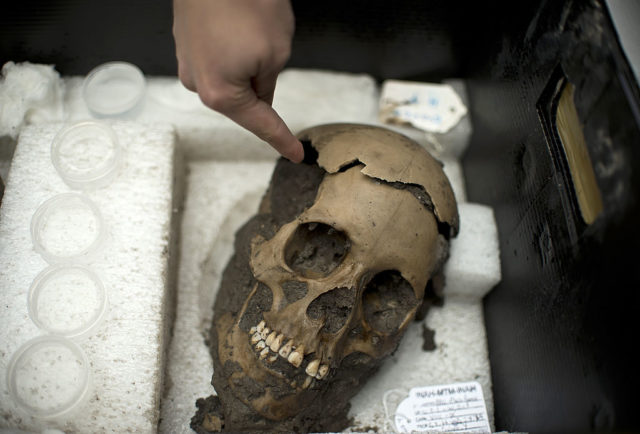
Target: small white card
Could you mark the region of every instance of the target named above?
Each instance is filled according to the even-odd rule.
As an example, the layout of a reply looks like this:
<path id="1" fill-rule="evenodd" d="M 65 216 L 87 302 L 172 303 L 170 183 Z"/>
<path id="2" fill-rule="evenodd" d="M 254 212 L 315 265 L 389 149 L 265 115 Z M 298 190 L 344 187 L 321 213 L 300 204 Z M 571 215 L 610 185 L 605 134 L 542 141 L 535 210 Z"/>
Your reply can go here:
<path id="1" fill-rule="evenodd" d="M 457 93 L 450 85 L 429 83 L 389 80 L 383 82 L 380 100 L 379 115 L 382 122 L 397 124 L 408 124 L 425 131 L 435 133 L 445 133 L 458 123 L 467 112 L 466 107 Z"/>
<path id="2" fill-rule="evenodd" d="M 397 431 L 401 433 L 422 432 L 468 432 L 487 433 L 491 432 L 481 385 L 477 381 L 444 385 L 411 388 L 409 396 L 400 403 L 395 412 L 395 423 Z"/>

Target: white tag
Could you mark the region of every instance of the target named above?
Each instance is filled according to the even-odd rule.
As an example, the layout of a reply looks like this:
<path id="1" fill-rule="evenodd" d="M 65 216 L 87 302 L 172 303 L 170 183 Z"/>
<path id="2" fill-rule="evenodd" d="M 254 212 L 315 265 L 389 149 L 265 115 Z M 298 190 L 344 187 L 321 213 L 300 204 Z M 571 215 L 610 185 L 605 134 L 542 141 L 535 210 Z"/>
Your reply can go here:
<path id="1" fill-rule="evenodd" d="M 477 381 L 444 385 L 411 388 L 409 396 L 400 403 L 396 410 L 395 417 L 396 427 L 399 433 L 422 432 L 478 432 L 487 433 L 491 432 L 481 386 Z"/>
<path id="2" fill-rule="evenodd" d="M 428 84 L 426 83 L 388 80 L 383 83 L 380 102 L 379 115 L 382 122 L 398 124 L 410 124 L 427 132 L 440 133 L 445 133 L 458 123 L 463 116 L 467 113 L 467 109 L 459 96 L 451 86 L 446 84 Z"/>

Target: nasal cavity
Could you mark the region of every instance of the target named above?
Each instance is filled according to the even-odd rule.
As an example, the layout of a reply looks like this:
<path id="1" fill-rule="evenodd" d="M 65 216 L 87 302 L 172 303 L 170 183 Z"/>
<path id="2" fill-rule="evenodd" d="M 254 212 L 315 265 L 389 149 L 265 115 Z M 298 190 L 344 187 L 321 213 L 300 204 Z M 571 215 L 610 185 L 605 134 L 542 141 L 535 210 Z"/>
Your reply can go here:
<path id="1" fill-rule="evenodd" d="M 285 248 L 285 262 L 294 271 L 308 278 L 317 278 L 326 276 L 339 266 L 349 251 L 350 245 L 348 237 L 343 233 L 326 224 L 313 222 L 299 225 Z"/>
<path id="2" fill-rule="evenodd" d="M 343 327 L 350 316 L 353 310 L 355 298 L 355 290 L 352 288 L 339 287 L 322 294 L 310 303 L 307 309 L 307 315 L 314 320 L 322 320 L 324 323 L 322 331 L 332 334 L 337 332 Z"/>

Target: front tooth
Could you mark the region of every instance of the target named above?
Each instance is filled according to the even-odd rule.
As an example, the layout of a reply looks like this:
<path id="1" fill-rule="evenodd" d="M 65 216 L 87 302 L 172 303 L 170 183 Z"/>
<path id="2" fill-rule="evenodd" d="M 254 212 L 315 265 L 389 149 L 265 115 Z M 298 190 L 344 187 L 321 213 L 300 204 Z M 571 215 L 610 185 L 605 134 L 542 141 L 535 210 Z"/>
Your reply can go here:
<path id="1" fill-rule="evenodd" d="M 266 323 L 263 319 L 256 327 L 256 330 L 261 333 L 264 328 Z"/>
<path id="2" fill-rule="evenodd" d="M 269 350 L 268 348 L 264 348 L 260 353 L 259 359 L 260 357 L 261 361 L 262 359 L 267 358 L 265 357 L 269 354 Z"/>
<path id="3" fill-rule="evenodd" d="M 277 335 L 275 331 L 274 331 L 266 338 L 265 342 L 267 346 L 271 346 L 271 345 L 275 339 Z"/>
<path id="4" fill-rule="evenodd" d="M 251 335 L 255 334 L 257 332 L 257 328 L 256 326 L 252 326 L 249 332 L 250 336 Z"/>
<path id="5" fill-rule="evenodd" d="M 325 377 L 328 372 L 329 368 L 328 365 L 324 364 L 323 364 L 319 366 L 318 371 L 315 377 L 316 379 L 321 380 Z"/>
<path id="6" fill-rule="evenodd" d="M 292 352 L 290 354 L 288 357 L 288 361 L 297 368 L 300 367 L 301 364 L 303 360 L 304 354 L 304 346 L 301 346 Z"/>
<path id="7" fill-rule="evenodd" d="M 284 358 L 288 358 L 293 346 L 293 339 L 290 339 L 279 351 L 280 356 Z"/>
<path id="8" fill-rule="evenodd" d="M 262 340 L 261 334 L 257 332 L 251 337 L 251 341 L 250 339 L 252 345 L 256 344 L 260 341 Z"/>
<path id="9" fill-rule="evenodd" d="M 304 389 L 308 388 L 311 383 L 311 382 L 313 378 L 309 376 L 307 376 L 302 386 L 303 390 Z"/>
<path id="10" fill-rule="evenodd" d="M 258 351 L 260 351 L 266 348 L 266 345 L 264 341 L 261 340 L 255 345 L 255 349 Z"/>
<path id="11" fill-rule="evenodd" d="M 268 356 L 270 357 L 266 360 L 270 363 L 274 363 L 277 359 L 278 355 L 276 354 L 272 354 L 274 355 Z"/>
<path id="12" fill-rule="evenodd" d="M 260 332 L 262 339 L 266 339 L 268 336 L 270 332 L 270 329 L 268 327 L 264 327 L 262 331 Z"/>
<path id="13" fill-rule="evenodd" d="M 317 374 L 320 363 L 320 359 L 315 359 L 308 364 L 305 370 L 305 371 L 309 376 L 313 377 Z"/>
<path id="14" fill-rule="evenodd" d="M 284 336 L 283 334 L 279 334 L 273 341 L 270 345 L 270 348 L 272 351 L 277 353 L 280 348 L 281 345 L 284 338 Z"/>

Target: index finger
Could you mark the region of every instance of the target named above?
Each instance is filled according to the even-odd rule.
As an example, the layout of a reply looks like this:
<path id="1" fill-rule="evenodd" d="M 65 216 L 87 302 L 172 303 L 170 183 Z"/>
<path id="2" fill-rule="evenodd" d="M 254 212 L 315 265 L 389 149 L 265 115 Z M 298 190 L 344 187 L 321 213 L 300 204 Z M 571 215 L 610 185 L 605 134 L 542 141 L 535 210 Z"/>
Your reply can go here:
<path id="1" fill-rule="evenodd" d="M 252 99 L 241 106 L 231 109 L 227 109 L 221 112 L 241 126 L 250 131 L 276 149 L 279 153 L 293 162 L 298 163 L 303 160 L 304 154 L 303 148 L 301 143 L 291 132 L 284 122 L 273 108 L 264 101 L 259 99 L 255 95 Z"/>

